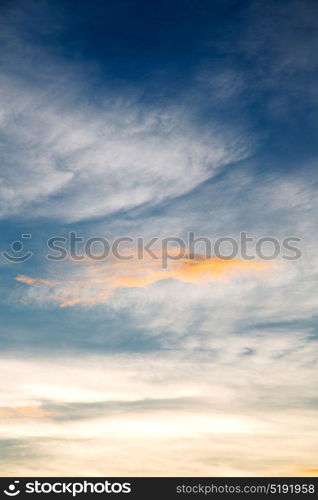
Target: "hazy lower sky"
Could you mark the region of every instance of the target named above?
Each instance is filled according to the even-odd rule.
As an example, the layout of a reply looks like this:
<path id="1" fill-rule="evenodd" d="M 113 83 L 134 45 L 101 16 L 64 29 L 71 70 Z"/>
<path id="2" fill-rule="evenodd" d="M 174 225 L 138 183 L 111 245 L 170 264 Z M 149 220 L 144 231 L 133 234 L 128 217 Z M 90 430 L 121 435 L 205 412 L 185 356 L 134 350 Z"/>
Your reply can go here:
<path id="1" fill-rule="evenodd" d="M 3 0 L 0 7 L 1 72 L 0 77 L 0 218 L 0 368 L 0 470 L 2 475 L 91 476 L 97 475 L 285 476 L 318 474 L 317 313 L 318 258 L 317 253 L 318 2 L 314 1 L 161 0 L 157 2 L 118 0 Z M 278 255 L 274 260 L 234 258 L 229 260 L 203 259 L 199 245 L 195 256 L 170 261 L 167 269 L 148 255 L 140 261 L 134 252 L 131 260 L 47 259 L 47 240 L 54 236 L 67 238 L 72 231 L 84 239 L 101 236 L 111 242 L 118 238 L 186 238 L 190 230 L 198 237 L 238 239 L 243 231 L 253 238 L 297 239 L 302 258 L 291 260 Z M 16 263 L 6 257 L 23 258 L 30 251 L 33 255 Z"/>

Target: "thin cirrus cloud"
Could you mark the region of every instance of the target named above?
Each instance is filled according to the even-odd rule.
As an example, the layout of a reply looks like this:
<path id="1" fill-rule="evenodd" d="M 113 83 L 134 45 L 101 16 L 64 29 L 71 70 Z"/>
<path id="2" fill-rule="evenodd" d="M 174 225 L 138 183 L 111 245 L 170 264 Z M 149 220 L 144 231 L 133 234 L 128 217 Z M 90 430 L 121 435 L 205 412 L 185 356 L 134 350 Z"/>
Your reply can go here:
<path id="1" fill-rule="evenodd" d="M 0 421 L 4 419 L 21 419 L 19 418 L 28 419 L 35 419 L 56 416 L 56 414 L 48 411 L 38 406 L 33 406 L 29 406 L 13 407 L 0 407 Z"/>
<path id="2" fill-rule="evenodd" d="M 15 276 L 17 281 L 38 289 L 38 299 L 56 302 L 61 308 L 78 304 L 87 305 L 94 305 L 106 301 L 110 294 L 119 288 L 143 288 L 163 280 L 172 279 L 187 283 L 204 285 L 219 280 L 227 280 L 234 274 L 263 273 L 276 267 L 271 263 L 263 261 L 251 261 L 238 258 L 232 259 L 212 258 L 184 257 L 168 262 L 166 270 L 162 265 L 162 255 L 156 254 L 157 261 L 150 258 L 141 260 L 117 261 L 99 263 L 86 261 L 79 264 L 73 263 L 74 270 L 70 270 L 70 278 L 54 280 L 38 278 L 22 275 Z"/>
<path id="3" fill-rule="evenodd" d="M 145 206 L 151 207 L 189 192 L 202 183 L 220 173 L 224 168 L 250 156 L 255 148 L 255 139 L 242 123 L 234 125 L 212 115 L 205 127 L 196 116 L 196 96 L 189 92 L 183 99 L 164 102 L 153 100 L 145 103 L 141 89 L 127 85 L 116 88 L 112 83 L 92 70 L 88 60 L 85 66 L 76 63 L 67 65 L 53 54 L 49 57 L 43 48 L 32 43 L 33 24 L 19 7 L 9 9 L 9 21 L 4 17 L 4 28 L 1 39 L 11 57 L 4 56 L 0 78 L 0 128 L 2 136 L 2 170 L 0 180 L 0 218 L 18 214 L 24 218 L 43 217 L 69 222 L 85 220 Z M 31 8 L 36 18 L 41 15 L 32 2 L 28 2 L 26 12 Z M 50 23 L 41 18 L 43 29 L 50 30 Z"/>
<path id="4" fill-rule="evenodd" d="M 129 99 L 105 90 L 106 96 L 100 96 L 101 106 L 97 107 L 92 104 L 78 91 L 78 102 L 74 105 L 74 82 L 71 77 L 58 88 L 50 87 L 44 92 L 39 92 L 22 81 L 5 74 L 1 78 L 0 97 L 3 109 L 0 119 L 1 130 L 4 138 L 3 165 L 0 187 L 1 200 L 0 211 L 2 217 L 14 214 L 53 217 L 69 221 L 75 221 L 97 217 L 145 205 L 153 205 L 188 192 L 220 171 L 222 167 L 246 158 L 250 153 L 250 141 L 248 137 L 217 124 L 210 125 L 208 130 L 195 126 L 188 115 L 178 106 L 157 107 L 140 105 L 134 98 Z M 9 105 L 14 99 L 15 105 L 14 109 Z"/>

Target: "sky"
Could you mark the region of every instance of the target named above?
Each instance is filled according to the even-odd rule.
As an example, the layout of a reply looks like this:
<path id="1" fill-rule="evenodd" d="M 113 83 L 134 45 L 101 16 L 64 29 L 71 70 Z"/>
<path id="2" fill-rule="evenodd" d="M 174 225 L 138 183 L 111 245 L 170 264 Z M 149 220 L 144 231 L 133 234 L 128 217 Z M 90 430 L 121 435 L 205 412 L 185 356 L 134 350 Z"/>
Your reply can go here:
<path id="1" fill-rule="evenodd" d="M 318 116 L 318 3 L 310 0 L 267 1 L 204 0 L 197 2 L 187 0 L 154 2 L 122 0 L 2 0 L 0 8 L 0 159 L 0 368 L 0 470 L 2 476 L 318 476 L 317 310 L 318 258 L 317 254 Z M 240 240 L 242 232 L 254 240 L 273 238 L 282 249 L 287 238 L 297 238 L 298 258 L 291 259 L 289 251 L 270 258 L 270 244 L 252 260 L 240 254 L 231 258 L 204 254 L 203 242 L 178 257 L 177 237 L 187 242 L 190 231 L 199 238 Z M 121 237 L 121 257 L 73 259 L 69 246 L 71 232 L 81 238 L 80 255 L 89 238 L 105 238 L 110 243 Z M 64 259 L 49 258 L 48 240 L 56 236 L 65 251 Z M 148 242 L 157 237 L 153 253 L 140 257 L 133 243 L 138 239 Z M 101 249 L 95 241 L 91 253 L 98 256 Z M 157 243 L 169 238 L 169 245 L 163 249 Z"/>

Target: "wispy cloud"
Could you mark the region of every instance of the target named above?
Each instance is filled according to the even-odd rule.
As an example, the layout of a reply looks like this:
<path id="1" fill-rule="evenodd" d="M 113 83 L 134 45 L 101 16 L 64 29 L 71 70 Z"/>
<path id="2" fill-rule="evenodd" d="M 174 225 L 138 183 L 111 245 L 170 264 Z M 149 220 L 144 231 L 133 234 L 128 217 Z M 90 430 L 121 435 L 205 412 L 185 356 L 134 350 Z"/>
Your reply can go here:
<path id="1" fill-rule="evenodd" d="M 57 415 L 57 413 L 51 412 L 42 408 L 38 406 L 23 406 L 21 407 L 0 407 L 0 421 L 4 419 L 35 419 L 51 417 Z"/>
<path id="2" fill-rule="evenodd" d="M 94 105 L 83 91 L 78 88 L 75 75 L 70 74 L 66 81 L 55 82 L 55 72 L 42 89 L 41 82 L 30 87 L 25 80 L 4 71 L 0 77 L 2 110 L 0 118 L 0 125 L 4 139 L 2 176 L 0 186 L 1 201 L 0 212 L 2 217 L 15 214 L 26 216 L 42 216 L 69 221 L 75 221 L 108 215 L 112 213 L 142 206 L 154 206 L 165 200 L 174 198 L 190 191 L 222 170 L 222 168 L 245 158 L 250 154 L 251 142 L 247 135 L 216 122 L 206 127 L 197 124 L 189 112 L 176 104 L 163 106 L 141 104 L 138 95 L 125 97 L 123 93 L 105 88 L 99 97 L 99 106 Z M 10 105 L 11 101 L 15 102 L 14 111 Z"/>
<path id="3" fill-rule="evenodd" d="M 258 261 L 250 261 L 237 258 L 233 259 L 186 257 L 170 261 L 166 269 L 162 267 L 162 260 L 157 252 L 157 260 L 146 259 L 142 261 L 135 259 L 128 261 L 120 261 L 99 263 L 86 261 L 81 263 L 70 264 L 69 272 L 71 277 L 54 280 L 35 278 L 24 275 L 18 275 L 15 279 L 20 282 L 39 289 L 38 299 L 53 301 L 64 307 L 78 304 L 87 305 L 94 305 L 105 301 L 113 291 L 119 288 L 142 288 L 163 280 L 173 279 L 188 283 L 199 284 L 203 285 L 215 281 L 228 279 L 234 274 L 258 273 L 267 271 L 275 267 L 273 263 Z"/>

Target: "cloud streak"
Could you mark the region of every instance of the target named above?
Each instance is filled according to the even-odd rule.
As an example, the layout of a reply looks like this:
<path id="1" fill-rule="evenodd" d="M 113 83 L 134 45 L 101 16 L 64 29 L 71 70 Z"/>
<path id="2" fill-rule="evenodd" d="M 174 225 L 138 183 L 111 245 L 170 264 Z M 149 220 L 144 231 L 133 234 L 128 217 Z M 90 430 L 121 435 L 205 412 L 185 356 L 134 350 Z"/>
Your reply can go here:
<path id="1" fill-rule="evenodd" d="M 73 263 L 75 277 L 58 280 L 51 280 L 20 275 L 16 276 L 16 281 L 40 289 L 39 300 L 44 299 L 58 303 L 61 308 L 78 304 L 85 305 L 95 305 L 106 301 L 110 294 L 119 288 L 143 288 L 164 280 L 172 279 L 187 283 L 204 285 L 216 281 L 228 280 L 235 274 L 263 273 L 276 267 L 273 263 L 258 261 L 250 261 L 242 259 L 202 258 L 198 256 L 192 258 L 186 257 L 176 260 L 170 260 L 167 269 L 162 269 L 162 255 L 157 255 L 158 260 L 148 259 L 144 261 L 135 259 L 128 261 L 118 261 L 107 263 L 95 263 L 91 262 Z M 68 272 L 72 274 L 72 269 Z"/>
<path id="2" fill-rule="evenodd" d="M 36 406 L 23 406 L 21 407 L 0 407 L 0 421 L 6 419 L 34 419 L 38 419 L 56 416 L 59 414 L 51 412 L 40 407 Z"/>

